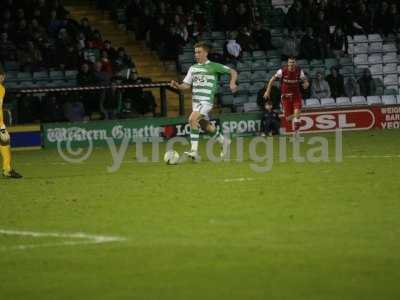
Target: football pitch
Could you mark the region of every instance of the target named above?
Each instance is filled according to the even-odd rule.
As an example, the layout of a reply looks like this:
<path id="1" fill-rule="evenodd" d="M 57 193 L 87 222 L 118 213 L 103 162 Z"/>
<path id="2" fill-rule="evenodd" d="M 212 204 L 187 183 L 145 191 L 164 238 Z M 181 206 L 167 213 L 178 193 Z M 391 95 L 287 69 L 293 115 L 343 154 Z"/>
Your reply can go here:
<path id="1" fill-rule="evenodd" d="M 135 146 L 129 147 L 121 167 L 115 172 L 109 173 L 107 169 L 113 163 L 108 147 L 95 148 L 89 159 L 79 164 L 66 163 L 55 150 L 14 152 L 15 168 L 25 176 L 21 181 L 0 179 L 0 299 L 183 299 L 298 299 L 311 300 L 400 299 L 400 131 L 347 132 L 343 134 L 341 163 L 335 160 L 335 134 L 323 134 L 329 143 L 329 162 L 298 162 L 292 159 L 292 150 L 288 145 L 286 162 L 280 162 L 277 137 L 273 146 L 274 164 L 269 172 L 256 172 L 249 166 L 253 163 L 249 156 L 250 138 L 244 139 L 244 160 L 215 163 L 204 159 L 199 163 L 188 161 L 178 165 L 166 165 L 163 161 L 143 163 L 136 160 Z M 301 149 L 304 153 L 312 147 L 305 142 Z M 145 145 L 144 153 L 151 153 L 151 145 Z M 185 148 L 177 145 L 176 150 L 181 154 Z M 236 158 L 237 149 L 233 147 L 231 155 Z M 203 140 L 200 153 L 205 157 Z M 258 154 L 263 152 L 263 146 L 259 145 Z M 314 135 L 306 135 L 306 142 Z"/>

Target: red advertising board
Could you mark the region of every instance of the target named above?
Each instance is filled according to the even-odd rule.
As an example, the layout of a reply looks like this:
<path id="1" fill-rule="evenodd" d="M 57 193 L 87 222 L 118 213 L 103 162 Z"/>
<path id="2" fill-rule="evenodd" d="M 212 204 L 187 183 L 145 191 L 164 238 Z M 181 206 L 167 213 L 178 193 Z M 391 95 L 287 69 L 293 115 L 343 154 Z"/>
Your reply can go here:
<path id="1" fill-rule="evenodd" d="M 356 108 L 340 109 L 326 111 L 315 111 L 305 112 L 301 114 L 302 125 L 300 129 L 301 131 L 310 133 L 321 132 L 332 132 L 339 128 L 346 131 L 368 130 L 372 128 L 393 129 L 400 129 L 400 105 L 392 105 L 390 106 L 368 106 Z M 285 120 L 282 123 L 283 129 L 285 126 Z"/>

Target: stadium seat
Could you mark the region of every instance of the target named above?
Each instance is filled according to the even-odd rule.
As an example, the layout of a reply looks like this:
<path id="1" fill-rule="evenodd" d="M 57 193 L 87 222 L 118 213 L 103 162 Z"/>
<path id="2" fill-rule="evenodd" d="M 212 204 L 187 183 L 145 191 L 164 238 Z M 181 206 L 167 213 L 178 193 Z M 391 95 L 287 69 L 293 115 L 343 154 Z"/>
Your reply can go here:
<path id="1" fill-rule="evenodd" d="M 299 59 L 298 61 L 297 59 L 297 64 L 300 68 L 304 69 L 305 68 L 309 68 L 309 64 L 308 60 L 303 59 Z"/>
<path id="2" fill-rule="evenodd" d="M 368 56 L 368 63 L 371 64 L 378 64 L 383 62 L 382 55 L 380 54 L 372 54 Z"/>
<path id="3" fill-rule="evenodd" d="M 324 61 L 322 60 L 317 59 L 313 59 L 312 61 L 311 59 L 310 66 L 312 68 L 321 68 L 325 66 L 324 63 Z"/>
<path id="4" fill-rule="evenodd" d="M 266 60 L 255 60 L 257 61 L 253 61 L 251 65 L 251 70 L 254 71 L 266 71 L 267 69 L 267 64 Z"/>
<path id="5" fill-rule="evenodd" d="M 191 53 L 185 52 L 187 53 L 180 54 L 178 57 L 179 64 L 180 63 L 190 63 L 194 62 L 194 57 L 192 53 Z"/>
<path id="6" fill-rule="evenodd" d="M 226 34 L 224 32 L 218 31 L 212 31 L 211 33 L 211 37 L 214 41 L 217 40 L 223 40 L 225 43 L 226 38 Z"/>
<path id="7" fill-rule="evenodd" d="M 379 53 L 383 52 L 383 44 L 379 42 L 377 42 L 369 44 L 368 49 L 368 53 Z"/>
<path id="8" fill-rule="evenodd" d="M 244 71 L 250 71 L 251 69 L 251 64 L 248 62 L 238 62 L 236 67 L 237 71 L 241 72 Z"/>
<path id="9" fill-rule="evenodd" d="M 248 61 L 246 60 L 250 60 L 252 59 L 252 55 L 251 52 L 245 51 L 244 50 L 241 54 L 242 59 Z"/>
<path id="10" fill-rule="evenodd" d="M 381 36 L 379 35 L 381 34 L 369 34 L 368 36 L 368 40 L 370 43 L 373 42 L 383 42 L 383 40 Z"/>
<path id="11" fill-rule="evenodd" d="M 252 103 L 257 103 L 257 95 L 252 95 L 248 97 L 248 101 Z"/>
<path id="12" fill-rule="evenodd" d="M 327 58 L 324 63 L 326 68 L 329 69 L 333 66 L 337 66 L 338 64 L 338 60 L 335 58 Z"/>
<path id="13" fill-rule="evenodd" d="M 353 96 L 351 99 L 351 103 L 354 105 L 365 105 L 367 103 L 365 97 L 363 96 Z"/>
<path id="14" fill-rule="evenodd" d="M 49 72 L 49 79 L 53 81 L 63 79 L 65 78 L 64 72 L 59 70 L 54 70 Z"/>
<path id="15" fill-rule="evenodd" d="M 340 67 L 341 66 L 353 66 L 353 62 L 351 58 L 347 56 L 345 57 L 341 57 L 339 60 Z"/>
<path id="16" fill-rule="evenodd" d="M 398 87 L 396 86 L 386 86 L 383 92 L 384 95 L 397 95 L 398 93 Z M 396 88 L 391 88 L 394 87 Z"/>
<path id="17" fill-rule="evenodd" d="M 381 64 L 374 64 L 372 65 L 371 65 L 369 69 L 370 69 L 371 74 L 374 76 L 378 75 L 382 75 L 383 73 L 383 65 Z"/>
<path id="18" fill-rule="evenodd" d="M 338 106 L 346 106 L 351 105 L 351 103 L 350 98 L 346 97 L 338 97 L 337 99 L 336 97 L 336 102 Z"/>
<path id="19" fill-rule="evenodd" d="M 245 112 L 255 112 L 260 111 L 260 109 L 257 104 L 258 103 L 251 102 L 247 102 L 243 104 L 244 113 Z"/>
<path id="20" fill-rule="evenodd" d="M 76 70 L 69 70 L 65 71 L 65 78 L 68 79 L 73 79 L 71 78 L 75 79 L 78 74 L 78 71 Z"/>
<path id="21" fill-rule="evenodd" d="M 389 105 L 396 104 L 396 96 L 394 95 L 383 95 L 382 98 L 382 103 L 385 105 Z"/>
<path id="22" fill-rule="evenodd" d="M 265 52 L 260 50 L 256 50 L 258 51 L 253 51 L 253 58 L 256 59 L 265 59 L 267 56 Z"/>
<path id="23" fill-rule="evenodd" d="M 398 70 L 397 72 L 397 63 L 388 63 L 390 64 L 385 64 L 383 67 L 383 72 L 385 75 L 388 74 L 397 74 Z"/>
<path id="24" fill-rule="evenodd" d="M 239 81 L 238 89 L 237 93 L 241 95 L 247 95 L 249 93 L 250 87 L 251 86 L 250 83 L 245 82 L 241 82 Z"/>
<path id="25" fill-rule="evenodd" d="M 353 48 L 353 54 L 354 54 L 358 55 L 356 54 L 368 53 L 368 44 L 365 43 L 361 44 L 355 44 Z"/>
<path id="26" fill-rule="evenodd" d="M 281 58 L 281 54 L 280 51 L 276 50 L 271 50 L 267 51 L 266 56 L 269 58 L 267 59 L 278 58 L 280 59 Z"/>
<path id="27" fill-rule="evenodd" d="M 368 43 L 368 39 L 366 35 L 354 35 L 353 39 L 354 43 Z"/>
<path id="28" fill-rule="evenodd" d="M 321 100 L 320 98 L 321 106 L 326 107 L 331 107 L 336 106 L 336 103 L 334 99 L 332 98 L 322 98 Z"/>
<path id="29" fill-rule="evenodd" d="M 18 81 L 32 81 L 32 74 L 29 72 L 19 72 L 18 71 L 17 76 Z"/>
<path id="30" fill-rule="evenodd" d="M 348 75 L 352 75 L 354 74 L 354 70 L 353 66 L 344 66 L 344 67 L 340 69 L 340 73 L 343 75 L 348 76 Z"/>
<path id="31" fill-rule="evenodd" d="M 233 97 L 234 99 L 233 95 L 222 95 L 221 100 L 221 104 L 224 105 L 233 105 Z"/>
<path id="32" fill-rule="evenodd" d="M 257 94 L 265 85 L 265 81 L 263 82 L 256 82 L 252 84 L 249 88 L 250 95 L 251 94 Z"/>
<path id="33" fill-rule="evenodd" d="M 400 95 L 398 94 L 397 96 L 396 94 L 397 104 L 400 104 Z"/>
<path id="34" fill-rule="evenodd" d="M 397 63 L 398 61 L 397 53 L 395 52 L 388 52 L 383 55 L 383 63 Z"/>
<path id="35" fill-rule="evenodd" d="M 392 43 L 386 43 L 388 44 L 383 44 L 383 50 L 385 53 L 390 52 L 397 52 L 397 49 L 396 44 Z"/>
<path id="36" fill-rule="evenodd" d="M 385 75 L 383 81 L 385 87 L 392 85 L 398 85 L 398 75 L 396 74 L 388 74 L 390 75 Z"/>
<path id="37" fill-rule="evenodd" d="M 246 71 L 242 71 L 244 72 L 240 72 L 238 76 L 238 81 L 239 83 L 250 82 L 251 80 L 251 73 Z"/>
<path id="38" fill-rule="evenodd" d="M 354 57 L 354 64 L 359 65 L 367 65 L 368 63 L 368 55 L 366 54 L 359 54 Z"/>
<path id="39" fill-rule="evenodd" d="M 18 71 L 20 67 L 20 66 L 19 62 L 15 61 L 4 61 L 4 64 L 3 64 L 5 71 Z"/>
<path id="40" fill-rule="evenodd" d="M 253 73 L 252 73 L 251 77 L 251 81 L 254 82 L 264 82 L 268 79 L 267 76 L 267 72 L 265 71 L 257 71 Z"/>
<path id="41" fill-rule="evenodd" d="M 370 105 L 382 104 L 382 101 L 380 96 L 367 96 L 367 104 Z"/>
<path id="42" fill-rule="evenodd" d="M 241 105 L 248 102 L 248 97 L 245 95 L 240 95 L 233 98 L 233 103 L 236 107 L 236 105 Z"/>
<path id="43" fill-rule="evenodd" d="M 320 107 L 321 105 L 321 104 L 319 100 L 319 99 L 314 98 L 310 98 L 305 100 L 305 106 L 308 108 L 313 108 Z"/>

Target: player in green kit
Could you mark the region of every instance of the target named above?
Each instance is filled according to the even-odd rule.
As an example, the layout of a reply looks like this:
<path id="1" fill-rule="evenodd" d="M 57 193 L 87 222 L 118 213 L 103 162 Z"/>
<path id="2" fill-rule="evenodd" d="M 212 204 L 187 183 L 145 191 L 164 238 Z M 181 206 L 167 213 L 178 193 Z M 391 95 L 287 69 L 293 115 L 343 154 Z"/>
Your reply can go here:
<path id="1" fill-rule="evenodd" d="M 207 57 L 210 49 L 208 45 L 202 41 L 194 45 L 195 53 L 197 64 L 191 66 L 186 76 L 181 84 L 175 81 L 171 81 L 170 86 L 176 89 L 185 90 L 192 88 L 192 112 L 189 117 L 191 146 L 191 150 L 184 153 L 196 161 L 199 158 L 198 153 L 199 131 L 200 127 L 207 133 L 212 135 L 222 146 L 221 158 L 225 157 L 230 140 L 226 137 L 213 125 L 209 122 L 209 113 L 213 106 L 215 95 L 218 89 L 219 82 L 218 81 L 219 75 L 230 74 L 230 80 L 229 85 L 232 92 L 237 92 L 237 87 L 236 83 L 237 77 L 237 72 L 230 68 L 221 64 L 209 61 Z"/>

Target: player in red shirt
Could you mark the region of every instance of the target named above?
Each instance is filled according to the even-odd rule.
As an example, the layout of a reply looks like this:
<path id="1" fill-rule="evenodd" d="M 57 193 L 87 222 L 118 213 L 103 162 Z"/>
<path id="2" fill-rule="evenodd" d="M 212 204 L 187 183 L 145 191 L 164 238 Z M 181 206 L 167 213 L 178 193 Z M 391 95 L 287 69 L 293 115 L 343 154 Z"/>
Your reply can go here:
<path id="1" fill-rule="evenodd" d="M 300 90 L 300 85 L 302 82 L 304 90 L 309 87 L 309 83 L 303 72 L 300 67 L 296 65 L 296 59 L 293 57 L 289 57 L 287 64 L 277 71 L 277 73 L 269 80 L 266 92 L 265 91 L 264 98 L 269 101 L 271 89 L 273 84 L 276 79 L 280 79 L 281 83 L 281 101 L 285 117 L 289 125 L 291 120 L 293 122 L 292 127 L 295 134 L 297 134 L 301 124 L 299 119 L 302 106 L 302 98 Z"/>

